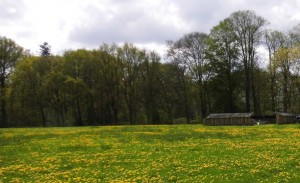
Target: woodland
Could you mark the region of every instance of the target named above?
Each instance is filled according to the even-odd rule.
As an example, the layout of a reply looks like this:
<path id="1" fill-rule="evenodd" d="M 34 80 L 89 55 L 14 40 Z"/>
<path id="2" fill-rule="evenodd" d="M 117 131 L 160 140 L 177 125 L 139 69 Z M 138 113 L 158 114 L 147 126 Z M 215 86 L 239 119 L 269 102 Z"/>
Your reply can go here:
<path id="1" fill-rule="evenodd" d="M 177 40 L 166 40 L 167 53 L 164 59 L 154 51 L 142 49 L 128 42 L 122 45 L 102 43 L 97 49 L 90 50 L 86 49 L 68 50 L 60 55 L 52 54 L 50 45 L 46 42 L 40 45 L 40 55 L 34 55 L 20 46 L 13 40 L 4 36 L 0 36 L 0 127 L 55 126 L 117 125 L 199 123 L 210 113 L 252 112 L 256 115 L 271 115 L 278 111 L 285 112 L 300 113 L 300 24 L 293 27 L 288 31 L 271 30 L 266 19 L 249 10 L 235 12 L 214 26 L 209 33 L 199 32 L 192 32 L 184 35 Z M 267 59 L 258 51 L 262 48 L 267 51 Z"/>

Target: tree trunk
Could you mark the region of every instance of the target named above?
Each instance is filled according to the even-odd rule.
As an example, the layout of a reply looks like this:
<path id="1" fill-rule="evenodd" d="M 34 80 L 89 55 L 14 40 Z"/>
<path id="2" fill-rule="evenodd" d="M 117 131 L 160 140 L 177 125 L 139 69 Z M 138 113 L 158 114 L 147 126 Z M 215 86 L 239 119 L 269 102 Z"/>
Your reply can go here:
<path id="1" fill-rule="evenodd" d="M 275 112 L 276 110 L 275 95 L 274 84 L 275 86 L 275 79 L 273 78 L 271 78 L 271 87 L 270 85 L 271 93 L 271 106 L 272 104 L 271 108 L 272 106 L 272 111 Z M 273 77 L 272 75 L 271 77 Z"/>
<path id="2" fill-rule="evenodd" d="M 47 126 L 46 121 L 45 113 L 44 112 L 43 106 L 39 101 L 38 103 L 39 107 L 42 120 L 42 123 L 45 128 Z"/>
<path id="3" fill-rule="evenodd" d="M 7 116 L 6 105 L 6 101 L 4 97 L 3 96 L 2 94 L 1 103 L 1 107 L 2 119 L 1 119 L 2 121 L 1 126 L 2 128 L 7 127 Z"/>
<path id="4" fill-rule="evenodd" d="M 76 100 L 77 114 L 77 125 L 79 126 L 83 126 L 82 116 L 80 106 L 79 100 L 77 98 Z"/>
<path id="5" fill-rule="evenodd" d="M 5 76 L 1 74 L 0 86 L 0 90 L 1 104 L 1 113 L 2 115 L 1 120 L 1 124 L 0 124 L 2 128 L 5 127 L 7 127 L 7 114 L 6 107 L 5 92 Z"/>
<path id="6" fill-rule="evenodd" d="M 250 112 L 250 75 L 248 66 L 246 66 L 245 69 L 245 112 Z"/>
<path id="7" fill-rule="evenodd" d="M 284 75 L 283 93 L 283 112 L 287 112 L 288 110 L 288 100 L 289 102 L 288 95 L 288 77 L 286 73 Z"/>

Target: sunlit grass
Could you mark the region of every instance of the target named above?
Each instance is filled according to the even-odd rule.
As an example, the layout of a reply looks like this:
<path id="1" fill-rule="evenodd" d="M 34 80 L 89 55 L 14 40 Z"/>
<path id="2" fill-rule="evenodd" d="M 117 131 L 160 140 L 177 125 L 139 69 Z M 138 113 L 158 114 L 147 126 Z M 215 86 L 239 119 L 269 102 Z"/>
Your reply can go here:
<path id="1" fill-rule="evenodd" d="M 0 182 L 300 182 L 300 125 L 284 125 L 280 126 L 272 125 L 245 127 L 213 127 L 198 125 L 174 125 L 172 126 L 121 126 L 103 127 L 37 128 L 0 129 Z"/>

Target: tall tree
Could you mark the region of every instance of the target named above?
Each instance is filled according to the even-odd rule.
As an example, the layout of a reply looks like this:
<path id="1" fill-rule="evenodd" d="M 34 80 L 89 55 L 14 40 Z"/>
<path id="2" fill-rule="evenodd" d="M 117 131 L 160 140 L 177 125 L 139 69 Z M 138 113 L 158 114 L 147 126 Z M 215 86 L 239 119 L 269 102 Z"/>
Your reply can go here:
<path id="1" fill-rule="evenodd" d="M 161 65 L 160 70 L 161 68 L 161 74 L 159 80 L 160 89 L 159 92 L 159 103 L 162 110 L 163 111 L 167 114 L 167 121 L 169 124 L 173 124 L 175 116 L 175 113 L 176 101 L 179 101 L 179 93 L 181 93 L 181 91 L 179 88 L 177 83 L 181 81 L 182 80 L 178 80 L 178 76 L 175 68 L 179 68 L 173 63 L 166 63 Z M 189 121 L 189 115 L 186 115 L 187 121 Z M 185 110 L 183 111 L 188 111 L 185 105 L 184 106 Z M 185 103 L 187 102 L 182 102 Z"/>
<path id="2" fill-rule="evenodd" d="M 62 57 L 58 56 L 56 56 L 51 58 L 51 63 L 52 61 L 50 73 L 49 71 L 47 73 L 43 79 L 43 85 L 44 90 L 43 94 L 45 95 L 44 99 L 48 106 L 54 111 L 54 115 L 50 116 L 52 117 L 52 124 L 55 125 L 61 126 L 65 126 L 67 125 L 65 119 L 65 118 L 67 111 L 67 92 L 66 94 L 67 88 L 66 82 L 66 77 L 63 72 L 64 61 Z M 52 116 L 54 116 L 54 120 L 53 118 Z"/>
<path id="3" fill-rule="evenodd" d="M 216 106 L 217 107 L 221 106 L 224 112 L 236 112 L 236 90 L 238 82 L 237 72 L 241 66 L 238 62 L 238 54 L 239 56 L 238 44 L 235 36 L 233 33 L 233 27 L 229 19 L 225 19 L 225 20 L 221 22 L 211 30 L 209 42 L 209 46 L 207 50 L 207 57 L 210 61 L 212 69 L 214 73 L 213 79 L 214 83 L 212 87 L 214 88 L 213 92 L 215 92 L 217 96 L 215 96 Z"/>
<path id="4" fill-rule="evenodd" d="M 123 63 L 121 59 L 117 59 L 117 46 L 115 45 L 110 46 L 103 44 L 99 50 L 94 50 L 93 53 L 95 57 L 94 64 L 98 64 L 93 67 L 97 68 L 99 69 L 88 73 L 94 73 L 94 80 L 94 84 L 89 84 L 88 86 L 95 89 L 94 95 L 90 95 L 91 99 L 99 98 L 100 99 L 97 103 L 97 109 L 90 105 L 89 109 L 93 109 L 91 113 L 92 115 L 94 110 L 100 110 L 98 114 L 101 114 L 100 119 L 101 117 L 102 124 L 119 124 L 119 119 L 122 105 L 123 101 L 122 92 L 122 83 Z M 87 83 L 92 83 L 92 81 L 91 81 Z"/>
<path id="5" fill-rule="evenodd" d="M 280 48 L 276 53 L 274 58 L 276 63 L 276 67 L 279 73 L 280 78 L 278 81 L 281 85 L 282 99 L 282 103 L 283 109 L 282 107 L 283 112 L 288 112 L 288 111 L 291 107 L 291 75 L 292 77 L 291 69 L 293 62 L 293 60 L 291 56 L 291 49 L 287 48 Z"/>
<path id="6" fill-rule="evenodd" d="M 45 90 L 45 76 L 48 71 L 49 70 L 45 70 L 43 66 L 44 62 L 41 62 L 40 57 L 27 57 L 29 58 L 22 59 L 16 66 L 11 78 L 10 77 L 11 83 L 10 87 L 12 91 L 12 96 L 10 96 L 14 98 L 13 108 L 17 109 L 14 115 L 24 117 L 20 119 L 24 125 L 28 125 L 45 126 L 46 124 L 46 118 L 45 109 L 47 105 L 46 103 Z"/>
<path id="7" fill-rule="evenodd" d="M 65 84 L 67 87 L 67 91 L 69 95 L 70 100 L 73 111 L 73 116 L 75 121 L 75 125 L 80 126 L 84 125 L 84 105 L 84 101 L 86 97 L 86 83 L 84 79 L 85 75 L 89 73 L 84 73 L 84 66 L 87 65 L 92 58 L 91 53 L 90 51 L 83 49 L 78 49 L 80 50 L 72 51 L 66 51 L 64 54 L 65 63 L 64 67 L 64 71 L 66 79 Z"/>
<path id="8" fill-rule="evenodd" d="M 250 112 L 250 95 L 252 94 L 253 107 L 255 113 L 258 113 L 258 109 L 259 107 L 257 102 L 257 98 L 254 83 L 255 85 L 254 78 L 254 71 L 256 63 L 255 64 L 256 58 L 256 50 L 260 43 L 262 32 L 262 28 L 268 23 L 265 19 L 257 15 L 252 11 L 246 10 L 244 11 L 237 11 L 230 15 L 229 19 L 231 22 L 236 38 L 238 42 L 240 53 L 240 60 L 243 64 L 245 76 L 245 112 Z"/>
<path id="9" fill-rule="evenodd" d="M 140 85 L 142 96 L 141 98 L 145 108 L 147 117 L 147 121 L 150 125 L 152 123 L 156 124 L 159 124 L 161 120 L 160 121 L 159 108 L 159 96 L 160 84 L 159 80 L 160 76 L 160 58 L 157 53 L 153 52 L 149 53 L 148 52 L 144 61 L 141 66 L 141 76 Z"/>
<path id="10" fill-rule="evenodd" d="M 20 59 L 22 55 L 23 49 L 23 48 L 19 46 L 12 40 L 8 38 L 0 36 L 0 88 L 1 116 L 1 122 L 0 127 L 6 127 L 8 121 L 7 116 L 6 101 L 5 96 L 7 84 L 7 79 L 8 81 L 9 76 L 13 69 L 15 65 Z"/>
<path id="11" fill-rule="evenodd" d="M 125 100 L 127 107 L 129 119 L 130 124 L 136 124 L 137 122 L 138 104 L 138 80 L 140 72 L 141 64 L 145 58 L 145 51 L 141 51 L 136 47 L 131 44 L 125 43 L 122 48 L 119 49 L 118 54 L 118 59 L 121 59 L 124 64 L 123 71 L 123 92 Z"/>
<path id="12" fill-rule="evenodd" d="M 276 90 L 276 72 L 275 55 L 278 50 L 287 46 L 286 42 L 288 38 L 287 37 L 285 34 L 279 31 L 277 31 L 267 30 L 265 33 L 264 38 L 265 36 L 265 43 L 267 47 L 269 56 L 268 72 L 269 72 L 270 84 L 271 106 L 273 112 L 277 111 L 276 100 L 278 93 Z"/>
<path id="13" fill-rule="evenodd" d="M 36 66 L 37 66 L 36 70 L 39 78 L 45 78 L 49 70 L 50 72 L 51 68 L 51 48 L 50 50 L 51 46 L 46 42 L 44 42 L 44 43 L 40 45 L 40 56 Z M 47 126 L 46 116 L 45 111 L 46 106 L 45 105 L 46 101 L 45 101 L 41 99 L 41 94 L 37 95 L 39 99 L 37 100 L 39 101 L 38 103 L 42 118 L 43 125 L 46 126 Z M 44 85 L 44 83 L 40 85 Z M 39 90 L 38 88 L 37 90 Z"/>
<path id="14" fill-rule="evenodd" d="M 183 37 L 178 40 L 174 42 L 170 41 L 168 43 L 168 56 L 173 60 L 178 63 L 183 64 L 187 67 L 189 73 L 193 79 L 195 81 L 199 99 L 198 106 L 200 110 L 198 112 L 201 118 L 205 117 L 207 113 L 207 89 L 206 82 L 210 76 L 207 68 L 208 64 L 208 60 L 205 57 L 205 53 L 207 45 L 206 43 L 207 41 L 208 35 L 204 33 L 195 32 L 183 36 Z"/>

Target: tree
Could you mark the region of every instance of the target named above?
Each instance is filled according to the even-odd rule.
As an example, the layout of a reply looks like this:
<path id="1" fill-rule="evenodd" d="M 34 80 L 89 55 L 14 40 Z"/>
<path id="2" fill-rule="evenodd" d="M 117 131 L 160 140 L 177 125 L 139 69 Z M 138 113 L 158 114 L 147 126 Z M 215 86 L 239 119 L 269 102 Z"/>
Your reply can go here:
<path id="1" fill-rule="evenodd" d="M 208 61 L 205 57 L 205 53 L 207 45 L 206 43 L 207 41 L 208 35 L 204 33 L 195 32 L 193 33 L 187 34 L 178 40 L 174 42 L 170 41 L 168 43 L 168 57 L 177 63 L 185 65 L 190 75 L 195 82 L 198 94 L 198 104 L 200 117 L 203 118 L 207 115 L 207 87 L 206 82 L 210 76 L 208 68 Z"/>
<path id="2" fill-rule="evenodd" d="M 44 42 L 44 43 L 40 45 L 40 55 L 45 57 L 49 57 L 51 54 L 51 46 L 46 42 Z"/>
<path id="3" fill-rule="evenodd" d="M 161 107 L 162 111 L 164 111 L 167 115 L 167 121 L 169 124 L 173 124 L 175 116 L 175 111 L 176 101 L 178 101 L 178 97 L 180 92 L 182 91 L 177 87 L 177 82 L 179 82 L 175 76 L 177 76 L 174 68 L 177 67 L 172 63 L 166 63 L 161 65 L 160 70 L 161 68 L 161 74 L 159 80 L 160 89 L 159 92 L 159 103 Z M 189 115 L 188 115 L 187 119 L 188 121 L 189 119 Z M 187 111 L 186 108 L 185 111 Z"/>
<path id="4" fill-rule="evenodd" d="M 86 84 L 84 80 L 85 75 L 89 73 L 84 73 L 84 67 L 88 62 L 91 58 L 92 60 L 91 52 L 87 50 L 83 49 L 78 49 L 80 50 L 72 51 L 66 51 L 63 56 L 65 60 L 64 70 L 63 71 L 66 77 L 65 84 L 67 87 L 67 91 L 73 111 L 73 116 L 75 121 L 75 125 L 80 126 L 84 125 L 84 111 L 85 105 L 84 101 L 86 97 Z"/>
<path id="5" fill-rule="evenodd" d="M 130 124 L 136 124 L 137 122 L 138 104 L 138 79 L 142 61 L 145 59 L 145 52 L 144 50 L 140 50 L 136 47 L 131 44 L 125 43 L 122 48 L 121 47 L 118 51 L 118 58 L 119 60 L 120 58 L 124 65 L 123 70 L 123 92 L 128 111 L 129 121 Z"/>
<path id="6" fill-rule="evenodd" d="M 96 116 L 100 114 L 102 115 L 98 117 L 98 121 L 101 121 L 101 124 L 120 124 L 120 113 L 122 113 L 122 106 L 124 102 L 122 94 L 123 70 L 123 63 L 121 59 L 117 59 L 117 52 L 118 50 L 116 45 L 108 45 L 104 44 L 97 50 L 93 50 L 94 58 L 94 62 L 92 62 L 93 68 L 90 68 L 88 74 L 89 76 L 93 75 L 92 79 L 87 82 L 90 89 L 95 92 L 89 94 L 90 102 L 89 109 L 91 109 L 89 116 Z M 93 114 L 95 110 L 99 110 L 98 114 Z M 97 107 L 90 104 L 97 102 Z M 100 99 L 96 101 L 95 99 Z"/>
<path id="7" fill-rule="evenodd" d="M 269 62 L 268 69 L 270 81 L 270 85 L 271 103 L 271 107 L 273 112 L 278 110 L 277 109 L 276 100 L 278 93 L 276 90 L 276 70 L 275 55 L 278 50 L 287 46 L 286 40 L 289 38 L 283 33 L 278 31 L 267 30 L 265 33 L 264 38 L 265 36 L 265 43 L 267 47 L 269 56 Z"/>
<path id="8" fill-rule="evenodd" d="M 22 123 L 25 125 L 46 126 L 46 116 L 45 109 L 47 106 L 45 86 L 45 76 L 49 71 L 43 67 L 44 63 L 40 59 L 39 57 L 28 57 L 23 59 L 17 64 L 13 73 L 10 79 L 11 81 L 10 89 L 11 91 L 11 97 L 14 99 L 11 107 L 17 110 L 13 116 L 20 116 L 22 119 L 15 119 L 18 121 L 22 120 Z"/>
<path id="9" fill-rule="evenodd" d="M 265 19 L 257 15 L 252 11 L 246 10 L 244 11 L 238 11 L 231 14 L 229 18 L 233 27 L 233 31 L 236 37 L 238 44 L 240 52 L 240 60 L 243 65 L 245 76 L 245 111 L 250 113 L 250 94 L 252 94 L 254 112 L 258 114 L 258 109 L 259 107 L 257 102 L 257 98 L 255 88 L 254 75 L 254 71 L 256 64 L 256 50 L 260 42 L 261 37 L 262 33 L 262 28 L 268 23 Z"/>
<path id="10" fill-rule="evenodd" d="M 157 53 L 153 52 L 151 52 L 146 54 L 146 57 L 144 61 L 141 65 L 141 71 L 140 88 L 142 96 L 142 100 L 141 101 L 143 102 L 146 113 L 147 119 L 147 123 L 150 124 L 159 124 L 161 121 L 159 113 L 159 90 L 161 89 L 160 84 L 161 84 L 159 78 L 160 80 L 161 75 L 160 74 L 160 58 Z"/>
<path id="11" fill-rule="evenodd" d="M 7 84 L 8 79 L 10 74 L 13 70 L 15 65 L 20 59 L 22 55 L 23 49 L 23 48 L 19 46 L 12 40 L 8 38 L 0 36 L 0 94 L 1 100 L 0 98 L 1 106 L 1 122 L 0 127 L 6 127 L 8 121 L 7 117 L 6 102 L 5 96 Z"/>
<path id="12" fill-rule="evenodd" d="M 291 74 L 291 69 L 293 62 L 292 58 L 291 57 L 291 49 L 287 48 L 280 48 L 276 53 L 274 57 L 276 67 L 278 71 L 280 76 L 280 80 L 279 81 L 281 85 L 282 91 L 281 89 L 282 97 L 282 103 L 283 109 L 282 107 L 283 112 L 288 112 L 288 108 L 289 110 L 291 107 L 291 78 L 292 72 Z"/>
<path id="13" fill-rule="evenodd" d="M 48 111 L 51 107 L 54 112 L 54 115 L 47 115 L 52 118 L 51 119 L 47 119 L 52 122 L 53 125 L 64 126 L 68 125 L 67 124 L 65 118 L 65 117 L 67 113 L 68 106 L 67 105 L 67 88 L 66 79 L 67 79 L 63 71 L 64 62 L 63 58 L 59 56 L 56 56 L 51 58 L 52 63 L 51 66 L 50 72 L 47 72 L 43 79 L 43 90 L 44 98 L 44 102 L 47 103 L 48 109 Z M 39 60 L 42 62 L 44 61 Z"/>
<path id="14" fill-rule="evenodd" d="M 238 83 L 241 80 L 237 76 L 240 66 L 238 59 L 239 53 L 238 44 L 235 36 L 233 32 L 233 27 L 229 19 L 225 19 L 225 20 L 221 22 L 211 30 L 209 37 L 207 53 L 207 57 L 210 61 L 210 65 L 213 73 L 212 80 L 213 90 L 211 91 L 215 94 L 214 98 L 216 102 L 215 107 L 225 112 L 236 112 L 237 89 Z M 218 107 L 223 107 L 221 109 Z"/>
<path id="15" fill-rule="evenodd" d="M 293 99 L 291 103 L 292 104 L 292 108 L 291 110 L 296 113 L 299 113 L 300 111 L 300 46 L 298 42 L 298 45 L 294 45 L 296 46 L 292 48 L 291 53 L 291 59 L 293 60 L 292 71 L 291 70 L 292 76 L 293 88 L 291 93 L 293 97 Z"/>

